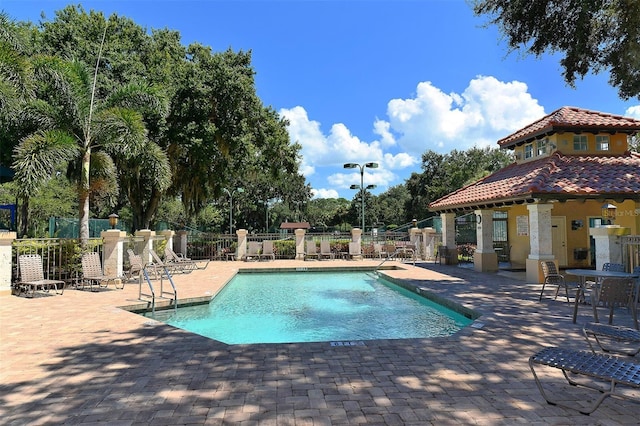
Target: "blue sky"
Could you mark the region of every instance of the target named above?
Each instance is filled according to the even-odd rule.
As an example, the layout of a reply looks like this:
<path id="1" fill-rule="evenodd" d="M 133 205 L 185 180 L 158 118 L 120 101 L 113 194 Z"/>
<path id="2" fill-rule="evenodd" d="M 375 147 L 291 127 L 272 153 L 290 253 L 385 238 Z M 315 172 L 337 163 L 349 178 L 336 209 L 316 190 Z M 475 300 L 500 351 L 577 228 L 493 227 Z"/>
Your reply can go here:
<path id="1" fill-rule="evenodd" d="M 539 59 L 515 52 L 510 54 L 495 27 L 482 27 L 487 19 L 474 17 L 470 7 L 464 0 L 385 1 L 381 0 L 329 0 L 307 1 L 241 0 L 229 1 L 207 0 L 102 0 L 69 2 L 54 0 L 0 0 L 0 8 L 16 20 L 39 22 L 43 12 L 47 20 L 53 20 L 56 11 L 69 4 L 81 4 L 85 9 L 126 16 L 147 29 L 167 28 L 180 31 L 184 45 L 197 41 L 215 50 L 251 50 L 258 94 L 264 102 L 289 119 L 291 138 L 303 145 L 301 169 L 318 197 L 354 197 L 350 184 L 360 184 L 359 170 L 343 170 L 343 162 L 379 162 L 380 168 L 365 171 L 364 184 L 376 184 L 375 195 L 403 182 L 414 172 L 421 172 L 421 156 L 427 149 L 443 153 L 474 147 L 495 146 L 497 140 L 563 106 L 573 106 L 640 118 L 640 100 L 623 101 L 609 84 L 607 75 L 588 76 L 572 89 L 562 81 L 559 56 L 549 55 Z"/>

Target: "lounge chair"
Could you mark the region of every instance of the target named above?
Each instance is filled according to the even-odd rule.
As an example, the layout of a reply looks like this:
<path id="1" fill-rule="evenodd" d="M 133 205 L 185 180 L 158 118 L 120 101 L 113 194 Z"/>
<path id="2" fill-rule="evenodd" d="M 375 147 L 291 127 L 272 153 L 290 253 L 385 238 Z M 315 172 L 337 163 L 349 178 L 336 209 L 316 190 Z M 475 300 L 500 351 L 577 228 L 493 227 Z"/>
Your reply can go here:
<path id="1" fill-rule="evenodd" d="M 119 277 L 115 276 L 108 276 L 104 275 L 102 267 L 99 253 L 95 252 L 89 252 L 83 254 L 81 259 L 83 275 L 76 288 L 83 290 L 87 284 L 92 292 L 95 285 L 96 290 L 102 287 L 106 288 L 109 284 L 113 284 L 116 289 L 123 289 L 124 285 Z M 121 284 L 120 288 L 117 284 Z"/>
<path id="2" fill-rule="evenodd" d="M 129 259 L 130 268 L 127 272 L 127 279 L 132 279 L 134 275 L 139 275 L 145 267 L 145 263 L 140 255 L 135 254 L 132 249 L 128 249 L 127 251 Z"/>
<path id="3" fill-rule="evenodd" d="M 316 243 L 314 240 L 307 240 L 306 243 L 306 251 L 304 257 L 305 261 L 309 258 L 314 258 L 314 257 L 319 260 L 319 255 Z"/>
<path id="4" fill-rule="evenodd" d="M 200 269 L 197 264 L 197 262 L 189 258 L 183 256 L 176 253 L 168 246 L 166 246 L 164 251 L 165 255 L 165 261 L 168 263 L 177 265 L 181 267 L 184 272 L 189 272 L 193 270 Z M 206 268 L 206 265 L 202 268 L 202 269 Z M 209 262 L 207 259 L 207 264 Z"/>
<path id="5" fill-rule="evenodd" d="M 247 261 L 254 260 L 260 260 L 260 255 L 262 248 L 262 242 L 251 241 L 247 243 L 247 253 L 243 255 L 241 260 Z"/>
<path id="6" fill-rule="evenodd" d="M 153 260 L 151 263 L 146 265 L 147 268 L 151 268 L 155 269 L 156 276 L 163 273 L 167 274 L 172 273 L 176 273 L 191 272 L 186 270 L 184 265 L 168 262 L 164 262 L 153 249 L 149 249 L 149 252 Z"/>
<path id="7" fill-rule="evenodd" d="M 587 323 L 583 328 L 583 333 L 593 353 L 597 351 L 592 343 L 592 339 L 602 351 L 630 356 L 634 356 L 640 353 L 640 331 L 632 328 L 596 323 Z"/>
<path id="8" fill-rule="evenodd" d="M 559 293 L 560 288 L 564 288 L 567 300 L 567 303 L 570 303 L 569 296 L 569 286 L 573 289 L 577 289 L 578 288 L 577 284 L 573 283 L 567 283 L 564 276 L 560 274 L 557 269 L 556 265 L 554 261 L 542 261 L 541 266 L 544 276 L 544 280 L 542 284 L 542 288 L 540 293 L 539 300 L 541 301 L 545 287 L 548 285 L 552 285 L 557 286 L 554 300 L 555 298 L 556 300 Z"/>
<path id="9" fill-rule="evenodd" d="M 374 243 L 373 246 L 373 256 L 379 258 L 379 259 L 386 258 L 387 255 L 383 245 L 380 243 Z"/>
<path id="10" fill-rule="evenodd" d="M 20 280 L 16 286 L 19 295 L 24 291 L 26 297 L 34 297 L 36 291 L 39 289 L 47 292 L 54 288 L 56 294 L 63 294 L 65 285 L 65 281 L 45 279 L 42 257 L 38 254 L 27 254 L 19 256 Z M 29 288 L 31 291 L 31 296 L 29 296 Z"/>
<path id="11" fill-rule="evenodd" d="M 275 255 L 273 241 L 269 240 L 266 240 L 262 242 L 262 247 L 263 249 L 261 254 L 260 255 L 260 259 L 265 258 L 270 258 L 271 260 L 275 260 Z"/>
<path id="12" fill-rule="evenodd" d="M 611 396 L 634 400 L 640 402 L 637 392 L 624 392 L 630 388 L 640 389 L 640 363 L 609 355 L 584 351 L 578 351 L 554 347 L 548 347 L 529 357 L 529 365 L 540 393 L 549 404 L 561 406 L 578 411 L 583 414 L 589 414 L 596 410 L 605 398 Z M 570 385 L 569 390 L 579 386 L 597 391 L 598 397 L 592 405 L 586 409 L 581 405 L 569 405 L 563 402 L 566 398 L 553 399 L 547 395 L 533 366 L 543 366 L 560 369 Z M 582 377 L 589 380 L 573 380 Z M 608 382 L 608 386 L 602 382 Z"/>
<path id="13" fill-rule="evenodd" d="M 330 242 L 327 240 L 321 240 L 320 245 L 320 253 L 318 258 L 321 259 L 326 258 L 331 260 L 335 259 L 335 254 L 331 251 Z"/>

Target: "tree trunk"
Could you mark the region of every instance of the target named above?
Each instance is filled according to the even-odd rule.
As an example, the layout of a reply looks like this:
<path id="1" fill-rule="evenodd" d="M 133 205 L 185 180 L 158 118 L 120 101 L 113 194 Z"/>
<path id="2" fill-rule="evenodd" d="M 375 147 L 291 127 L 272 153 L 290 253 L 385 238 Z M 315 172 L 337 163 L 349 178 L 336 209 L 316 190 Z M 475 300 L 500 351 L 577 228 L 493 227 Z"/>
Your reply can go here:
<path id="1" fill-rule="evenodd" d="M 19 234 L 21 238 L 26 238 L 28 231 L 28 219 L 29 205 L 29 201 L 28 197 L 23 197 L 22 202 L 20 208 L 20 224 L 19 228 L 21 233 Z"/>
<path id="2" fill-rule="evenodd" d="M 89 237 L 89 174 L 90 164 L 91 148 L 88 146 L 82 160 L 82 166 L 79 191 L 79 236 L 81 244 L 83 247 L 88 243 Z"/>

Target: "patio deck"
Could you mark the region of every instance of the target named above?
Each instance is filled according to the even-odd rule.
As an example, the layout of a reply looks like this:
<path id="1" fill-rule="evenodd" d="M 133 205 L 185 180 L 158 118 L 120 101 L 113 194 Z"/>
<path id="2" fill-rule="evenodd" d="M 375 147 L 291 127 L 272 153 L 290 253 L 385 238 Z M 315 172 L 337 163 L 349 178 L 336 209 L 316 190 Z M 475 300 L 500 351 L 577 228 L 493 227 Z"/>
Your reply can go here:
<path id="1" fill-rule="evenodd" d="M 572 308 L 560 299 L 549 297 L 538 303 L 539 284 L 526 284 L 517 273 L 483 274 L 470 269 L 429 263 L 386 272 L 394 277 L 409 280 L 482 313 L 480 328 L 469 327 L 447 338 L 366 341 L 364 346 L 331 346 L 328 342 L 318 343 L 229 346 L 117 308 L 138 303 L 137 283 L 127 283 L 124 290 L 80 291 L 69 289 L 63 295 L 31 298 L 0 297 L 0 415 L 3 424 L 111 424 L 326 425 L 573 424 L 638 424 L 640 404 L 610 397 L 590 417 L 546 403 L 539 393 L 527 364 L 528 357 L 542 347 L 554 345 L 586 350 L 588 346 L 581 334 L 581 325 L 592 318 L 590 306 L 580 309 L 577 325 L 572 323 Z M 175 277 L 180 299 L 214 294 L 240 267 L 308 267 L 377 265 L 378 261 L 279 261 L 271 262 L 210 262 L 207 269 Z M 587 406 L 593 395 L 572 387 L 568 397 L 575 400 L 585 395 Z M 616 322 L 631 324 L 630 314 L 621 309 L 615 316 Z"/>

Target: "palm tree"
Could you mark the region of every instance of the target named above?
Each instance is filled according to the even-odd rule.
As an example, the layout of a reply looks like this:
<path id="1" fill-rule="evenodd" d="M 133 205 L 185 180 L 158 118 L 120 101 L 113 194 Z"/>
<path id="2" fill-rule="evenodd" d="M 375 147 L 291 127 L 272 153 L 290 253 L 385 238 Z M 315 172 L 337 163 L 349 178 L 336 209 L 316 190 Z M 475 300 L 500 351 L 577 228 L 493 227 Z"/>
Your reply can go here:
<path id="1" fill-rule="evenodd" d="M 52 167 L 62 161 L 69 161 L 69 174 L 78 181 L 80 239 L 84 243 L 89 239 L 89 201 L 91 192 L 99 189 L 104 191 L 108 181 L 105 177 L 115 176 L 116 172 L 113 157 L 132 158 L 137 156 L 151 143 L 148 139 L 144 119 L 140 111 L 151 111 L 162 116 L 166 108 L 164 102 L 154 89 L 146 85 L 132 84 L 120 87 L 104 99 L 94 99 L 96 76 L 91 76 L 85 65 L 77 61 L 68 61 L 51 57 L 35 57 L 32 61 L 37 87 L 36 94 L 37 98 L 25 111 L 33 121 L 39 123 L 39 129 L 23 138 L 14 152 L 14 165 L 17 180 L 25 197 L 32 193 L 53 171 Z"/>

